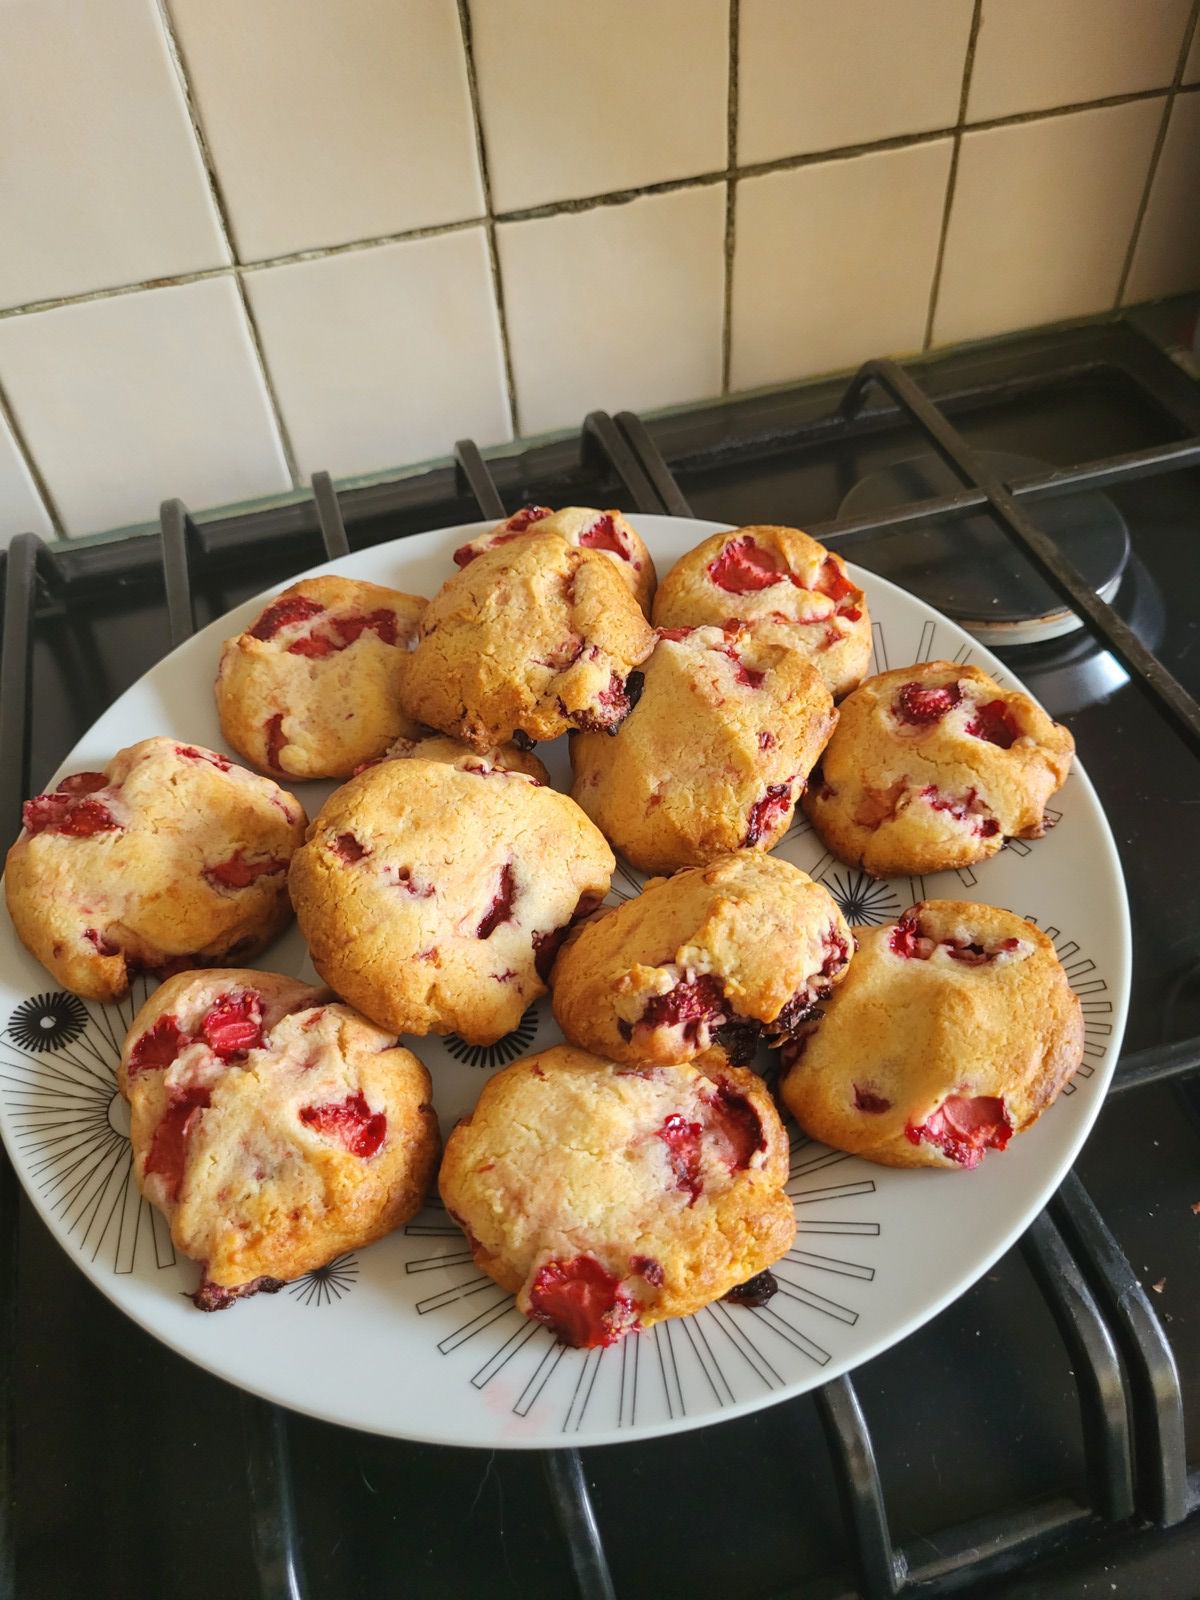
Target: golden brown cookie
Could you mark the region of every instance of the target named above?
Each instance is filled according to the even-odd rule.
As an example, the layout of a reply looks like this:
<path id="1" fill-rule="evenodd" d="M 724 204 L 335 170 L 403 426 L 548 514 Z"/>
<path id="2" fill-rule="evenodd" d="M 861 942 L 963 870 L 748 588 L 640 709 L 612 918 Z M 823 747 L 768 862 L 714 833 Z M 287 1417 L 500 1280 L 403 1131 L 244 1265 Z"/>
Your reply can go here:
<path id="1" fill-rule="evenodd" d="M 1072 736 L 1019 691 L 1004 690 L 980 668 L 934 660 L 871 677 L 840 706 L 840 723 L 821 761 L 822 781 L 813 783 L 803 806 L 826 845 L 840 858 L 877 876 L 924 874 L 978 863 L 999 851 L 1006 837 L 1037 838 L 1045 831 L 1045 804 L 1067 779 L 1074 747 Z"/>
<path id="2" fill-rule="evenodd" d="M 499 768 L 522 773 L 541 784 L 550 784 L 550 779 L 546 768 L 536 755 L 510 743 L 479 752 L 464 742 L 444 735 L 430 735 L 422 739 L 397 739 L 379 759 L 418 759 L 439 761 L 471 771 L 482 771 Z"/>
<path id="3" fill-rule="evenodd" d="M 300 581 L 281 592 L 244 633 L 225 641 L 214 691 L 223 734 L 235 750 L 264 770 L 303 779 L 347 776 L 365 762 L 379 756 L 393 739 L 418 732 L 401 709 L 401 680 L 425 600 L 371 583 L 329 575 Z"/>
<path id="4" fill-rule="evenodd" d="M 512 1064 L 489 1080 L 472 1115 L 457 1126 L 448 1141 L 438 1184 L 447 1209 L 465 1230 L 476 1264 L 517 1297 L 518 1309 L 549 1327 L 564 1344 L 588 1348 L 612 1344 L 629 1331 L 693 1312 L 765 1270 L 787 1251 L 795 1235 L 794 1210 L 783 1188 L 788 1176 L 788 1142 L 769 1096 L 755 1074 L 728 1066 L 622 1066 L 562 1045 Z"/>
<path id="5" fill-rule="evenodd" d="M 778 858 L 744 850 L 707 866 L 648 882 L 642 894 L 590 920 L 567 942 L 551 974 L 555 1017 L 572 1043 L 614 1060 L 677 1064 L 693 1060 L 714 1047 L 735 1063 L 751 1059 L 761 1034 L 777 1043 L 789 1038 L 844 976 L 851 953 L 851 932 L 829 893 L 799 869 Z"/>
<path id="6" fill-rule="evenodd" d="M 796 802 L 837 721 L 837 713 L 818 674 L 799 652 L 780 642 L 776 631 L 750 623 L 725 630 L 714 627 L 667 629 L 644 669 L 644 685 L 637 705 L 612 740 L 587 732 L 571 737 L 572 795 L 626 859 L 643 871 L 662 873 L 711 861 L 737 848 L 772 849 L 792 824 Z"/>
<path id="7" fill-rule="evenodd" d="M 776 623 L 787 642 L 810 660 L 836 701 L 856 687 L 869 666 L 872 648 L 871 625 L 864 594 L 849 577 L 842 559 L 796 528 L 755 524 L 709 537 L 682 558 L 659 584 L 652 615 L 659 629 L 747 620 Z"/>
<path id="8" fill-rule="evenodd" d="M 78 772 L 24 805 L 24 831 L 8 852 L 5 891 L 15 929 L 29 950 L 63 986 L 88 999 L 113 1000 L 124 994 L 137 970 L 167 972 L 255 954 L 291 919 L 286 883 L 290 857 L 303 838 L 306 814 L 296 800 L 269 779 L 252 774 L 219 753 L 158 736 L 118 751 L 103 772 Z"/>
<path id="9" fill-rule="evenodd" d="M 423 615 L 420 639 L 406 672 L 405 707 L 413 720 L 464 740 L 481 750 L 510 741 L 517 734 L 534 741 L 553 739 L 570 728 L 615 729 L 627 714 L 638 680 L 630 677 L 654 648 L 655 636 L 607 554 L 573 547 L 556 533 L 527 535 L 478 556 L 445 584 Z"/>
<path id="10" fill-rule="evenodd" d="M 415 758 L 375 764 L 331 795 L 293 861 L 289 890 L 317 972 L 343 997 L 382 1027 L 415 1034 L 456 1032 L 471 1043 L 489 1044 L 515 1027 L 529 1003 L 546 991 L 545 977 L 567 926 L 604 898 L 615 862 L 604 838 L 570 799 L 522 774 L 480 763 L 477 769 Z"/>
<path id="11" fill-rule="evenodd" d="M 803 1035 L 783 1050 L 788 1069 L 779 1084 L 782 1099 L 803 1129 L 815 1139 L 882 1164 L 894 1166 L 974 1167 L 988 1149 L 1003 1150 L 1012 1135 L 1030 1127 L 1070 1080 L 1082 1057 L 1083 1029 L 1080 1005 L 1045 933 L 1009 912 L 965 901 L 925 901 L 911 907 L 897 924 L 856 929 L 859 947 L 844 981 Z"/>
<path id="12" fill-rule="evenodd" d="M 167 1217 L 175 1247 L 201 1264 L 201 1283 L 193 1298 L 201 1310 L 218 1310 L 251 1293 L 270 1291 L 386 1234 L 420 1209 L 436 1166 L 440 1143 L 427 1070 L 412 1053 L 327 993 L 279 975 L 244 968 L 182 973 L 163 984 L 139 1011 L 124 1041 L 118 1084 L 130 1105 L 135 1178 L 141 1190 Z"/>
<path id="13" fill-rule="evenodd" d="M 555 532 L 576 548 L 596 549 L 606 552 L 634 595 L 643 611 L 648 614 L 656 584 L 655 567 L 647 547 L 639 534 L 618 510 L 599 511 L 593 508 L 567 507 L 557 512 L 541 506 L 526 506 L 485 533 L 459 547 L 454 553 L 454 561 L 460 567 L 466 566 L 482 552 L 510 542 L 522 534 Z"/>

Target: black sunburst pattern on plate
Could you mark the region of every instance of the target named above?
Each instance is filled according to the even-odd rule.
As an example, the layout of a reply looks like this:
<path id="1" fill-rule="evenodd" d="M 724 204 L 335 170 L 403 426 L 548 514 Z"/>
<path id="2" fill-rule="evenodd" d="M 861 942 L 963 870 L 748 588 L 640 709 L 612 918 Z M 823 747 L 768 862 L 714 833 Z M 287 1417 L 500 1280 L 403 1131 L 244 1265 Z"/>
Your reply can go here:
<path id="1" fill-rule="evenodd" d="M 864 872 L 847 870 L 827 871 L 820 880 L 827 889 L 848 921 L 853 925 L 879 925 L 895 920 L 903 908 L 893 886 L 885 880 L 874 879 Z"/>
<path id="2" fill-rule="evenodd" d="M 15 1008 L 9 1019 L 7 1033 L 20 1048 L 38 1053 L 55 1050 L 75 1040 L 85 1029 L 89 1019 L 87 1009 L 78 996 L 61 991 L 36 995 Z"/>
<path id="3" fill-rule="evenodd" d="M 507 1064 L 516 1059 L 528 1049 L 537 1032 L 537 1005 L 529 1005 L 516 1028 L 491 1045 L 483 1046 L 468 1043 L 455 1033 L 446 1035 L 443 1042 L 448 1052 L 457 1059 L 471 1066 L 488 1069 Z"/>
<path id="4" fill-rule="evenodd" d="M 287 1293 L 303 1306 L 319 1306 L 331 1304 L 342 1299 L 355 1285 L 360 1271 L 357 1257 L 352 1253 L 343 1253 L 324 1265 L 295 1280 L 287 1286 Z"/>

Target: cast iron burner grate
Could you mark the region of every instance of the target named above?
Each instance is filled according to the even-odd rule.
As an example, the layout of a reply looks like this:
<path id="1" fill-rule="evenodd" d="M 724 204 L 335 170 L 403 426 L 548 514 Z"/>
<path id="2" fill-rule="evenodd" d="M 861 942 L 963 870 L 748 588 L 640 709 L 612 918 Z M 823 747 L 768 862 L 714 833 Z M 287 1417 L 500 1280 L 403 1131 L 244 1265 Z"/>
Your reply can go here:
<path id="1" fill-rule="evenodd" d="M 815 1394 L 846 1521 L 858 1593 L 870 1600 L 913 1592 L 945 1593 L 1139 1525 L 1177 1525 L 1200 1506 L 1200 1473 L 1187 1473 L 1181 1388 L 1164 1330 L 1127 1257 L 1074 1172 L 1025 1234 L 1021 1247 L 1069 1352 L 1076 1380 L 1087 1467 L 1087 1505 L 1064 1499 L 940 1531 L 922 1541 L 937 1557 L 921 1561 L 894 1543 L 870 1434 L 851 1376 L 830 1382 Z M 957 484 L 934 497 L 809 527 L 814 536 L 844 551 L 935 522 L 953 529 L 957 518 L 984 512 L 1055 597 L 1123 667 L 1193 752 L 1200 757 L 1200 707 L 1133 631 L 1032 519 L 1028 508 L 1049 498 L 1088 493 L 1200 464 L 1196 419 L 1182 440 L 1005 483 L 899 364 L 875 360 L 864 365 L 846 390 L 838 414 L 813 422 L 807 442 L 813 444 L 878 426 L 881 411 L 863 411 L 868 391 L 882 391 L 885 411 L 912 424 Z M 178 499 L 163 505 L 160 542 L 75 552 L 50 549 L 34 534 L 18 535 L 7 554 L 0 673 L 0 818 L 13 836 L 30 786 L 31 658 L 35 605 L 82 593 L 161 560 L 173 646 L 195 631 L 194 578 L 216 550 L 289 539 L 311 534 L 313 514 L 328 560 L 351 550 L 342 509 L 352 508 L 352 523 L 406 503 L 403 485 L 376 486 L 338 496 L 327 474 L 315 475 L 312 504 L 275 509 L 224 525 L 201 529 Z M 296 1519 L 286 1414 L 243 1395 L 256 1566 L 262 1595 L 299 1600 L 308 1592 Z M 615 473 L 636 510 L 691 516 L 688 501 L 642 422 L 633 413 L 595 413 L 583 425 L 583 452 Z M 583 1600 L 611 1600 L 616 1590 L 578 1449 L 544 1452 L 544 1474 Z M 13 1457 L 16 1294 L 5 1293 L 0 1328 L 0 1595 L 16 1593 Z M 1194 1075 L 1200 1067 L 1200 1037 L 1123 1056 L 1109 1094 Z M 496 483 L 474 443 L 462 440 L 455 449 L 456 493 L 483 517 L 500 519 L 507 511 Z M 10 1163 L 0 1152 L 0 1284 L 16 1282 L 17 1185 Z M 659 1519 L 656 1538 L 669 1538 L 669 1519 Z"/>

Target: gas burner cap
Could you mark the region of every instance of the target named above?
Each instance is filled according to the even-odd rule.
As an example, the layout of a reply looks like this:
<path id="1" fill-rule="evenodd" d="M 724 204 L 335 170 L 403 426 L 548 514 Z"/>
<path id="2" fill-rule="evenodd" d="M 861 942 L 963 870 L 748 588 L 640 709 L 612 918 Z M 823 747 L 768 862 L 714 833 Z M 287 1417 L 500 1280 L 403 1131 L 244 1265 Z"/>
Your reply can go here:
<path id="1" fill-rule="evenodd" d="M 938 522 L 914 523 L 903 530 L 856 546 L 846 554 L 914 593 L 959 623 L 981 642 L 993 646 L 1032 644 L 1074 632 L 1083 624 L 988 515 L 982 512 Z M 1129 558 L 1130 538 L 1124 518 L 1112 501 L 1097 491 L 1042 500 L 1033 508 L 1038 524 L 1104 600 L 1112 599 Z M 842 500 L 838 517 L 851 517 L 957 492 L 962 486 L 952 469 L 931 453 L 900 461 L 859 481 Z M 976 454 L 1004 482 L 1053 470 L 1049 464 L 1030 456 L 982 449 Z"/>

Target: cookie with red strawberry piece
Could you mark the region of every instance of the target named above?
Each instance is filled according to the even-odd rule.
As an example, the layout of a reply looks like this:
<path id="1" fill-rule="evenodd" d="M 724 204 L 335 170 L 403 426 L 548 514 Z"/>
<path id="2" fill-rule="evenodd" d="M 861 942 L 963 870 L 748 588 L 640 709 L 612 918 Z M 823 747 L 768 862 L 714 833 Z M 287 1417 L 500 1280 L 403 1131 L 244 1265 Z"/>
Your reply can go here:
<path id="1" fill-rule="evenodd" d="M 120 750 L 102 771 L 76 772 L 24 805 L 24 830 L 8 853 L 4 888 L 9 911 L 20 939 L 64 987 L 90 1000 L 115 1000 L 127 992 L 131 976 L 139 971 L 167 972 L 255 954 L 291 919 L 286 877 L 292 854 L 303 838 L 306 816 L 297 800 L 270 780 L 235 765 L 222 753 L 158 736 Z"/>
<path id="2" fill-rule="evenodd" d="M 649 880 L 642 894 L 588 921 L 566 943 L 551 974 L 555 1017 L 571 1042 L 614 1060 L 680 1064 L 720 1052 L 737 1064 L 751 1059 L 761 1035 L 778 1044 L 794 1034 L 845 975 L 853 949 L 849 927 L 828 892 L 796 867 L 779 858 L 742 850 L 704 868 L 685 870 L 668 879 Z"/>
<path id="3" fill-rule="evenodd" d="M 525 533 L 556 533 L 576 548 L 601 550 L 607 554 L 644 611 L 648 615 L 656 584 L 655 566 L 644 541 L 620 511 L 578 507 L 566 507 L 556 512 L 541 506 L 526 506 L 491 529 L 456 549 L 453 558 L 458 567 L 465 567 L 481 553 L 512 541 Z"/>
<path id="4" fill-rule="evenodd" d="M 1046 831 L 1045 806 L 1069 775 L 1074 739 L 1022 692 L 1004 689 L 978 667 L 937 660 L 872 676 L 840 706 L 840 723 L 821 761 L 821 782 L 814 781 L 803 806 L 826 845 L 841 859 L 877 876 L 918 875 L 972 865 L 998 853 L 1007 837 L 1038 838 Z"/>
<path id="5" fill-rule="evenodd" d="M 663 630 L 645 670 L 641 699 L 612 741 L 584 732 L 571 738 L 572 795 L 625 857 L 643 871 L 662 873 L 704 863 L 741 848 L 769 851 L 791 827 L 796 803 L 838 720 L 828 691 L 812 665 L 767 625 L 734 623 L 725 629 L 712 626 Z"/>
<path id="6" fill-rule="evenodd" d="M 517 1296 L 517 1308 L 573 1347 L 592 1348 L 613 1344 L 630 1331 L 693 1312 L 764 1272 L 786 1252 L 795 1236 L 795 1212 L 783 1188 L 788 1176 L 788 1144 L 777 1113 L 759 1077 L 738 1068 L 701 1062 L 682 1066 L 622 1065 L 561 1045 L 514 1063 L 489 1079 L 471 1116 L 459 1123 L 448 1140 L 438 1184 L 446 1208 L 465 1231 L 476 1265 Z"/>
<path id="7" fill-rule="evenodd" d="M 871 625 L 864 593 L 848 575 L 844 560 L 796 528 L 756 524 L 709 537 L 682 558 L 659 584 L 653 608 L 653 620 L 660 629 L 744 621 L 776 624 L 788 643 L 810 661 L 836 701 L 856 687 L 867 670 L 872 652 Z"/>
<path id="8" fill-rule="evenodd" d="M 884 1165 L 972 1168 L 991 1150 L 1002 1151 L 1013 1135 L 1027 1130 L 1053 1102 L 1080 1064 L 1084 1039 L 1081 1008 L 1048 936 L 1011 912 L 966 901 L 926 901 L 912 906 L 896 924 L 855 929 L 859 946 L 845 978 L 812 1021 L 784 1048 L 780 1095 L 802 1128 L 817 1140 Z"/>
<path id="9" fill-rule="evenodd" d="M 556 533 L 531 533 L 477 556 L 443 586 L 424 613 L 417 645 L 406 673 L 404 705 L 412 720 L 465 741 L 481 751 L 521 736 L 524 741 L 550 740 L 572 728 L 614 732 L 630 711 L 640 684 L 638 669 L 654 647 L 655 635 L 609 556 L 600 550 L 575 548 Z"/>
<path id="10" fill-rule="evenodd" d="M 569 798 L 525 775 L 481 761 L 461 766 L 415 757 L 374 764 L 331 795 L 293 861 L 289 887 L 315 968 L 336 992 L 382 1027 L 413 1034 L 455 1032 L 472 1043 L 489 1044 L 515 1028 L 527 1006 L 546 990 L 545 978 L 566 928 L 605 897 L 615 863 L 604 837 Z"/>
<path id="11" fill-rule="evenodd" d="M 350 776 L 360 764 L 379 756 L 395 738 L 418 732 L 401 708 L 401 682 L 425 600 L 361 580 L 326 576 L 302 580 L 281 592 L 244 632 L 224 643 L 214 691 L 223 734 L 236 752 L 266 771 L 306 779 Z"/>
<path id="12" fill-rule="evenodd" d="M 130 1105 L 135 1178 L 142 1193 L 166 1215 L 175 1247 L 202 1266 L 195 1302 L 202 1310 L 219 1310 L 252 1293 L 272 1290 L 378 1238 L 409 1219 L 423 1203 L 437 1163 L 440 1141 L 426 1067 L 397 1040 L 327 993 L 283 976 L 246 968 L 182 973 L 163 984 L 140 1009 L 125 1039 L 117 1082 Z"/>

